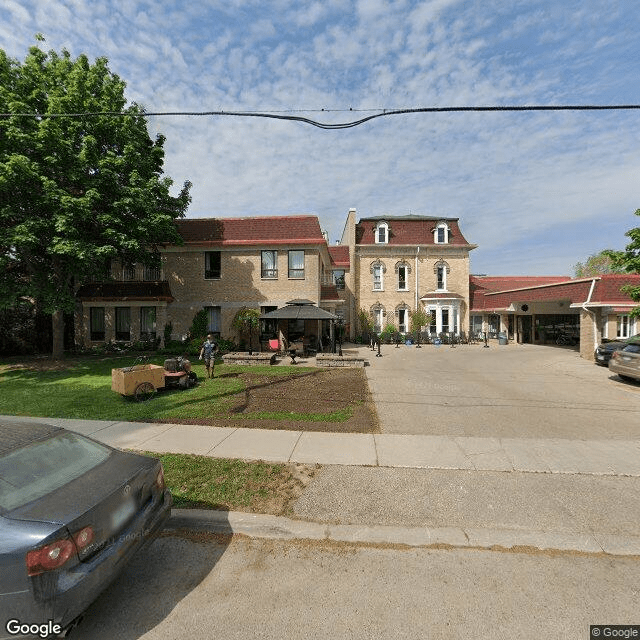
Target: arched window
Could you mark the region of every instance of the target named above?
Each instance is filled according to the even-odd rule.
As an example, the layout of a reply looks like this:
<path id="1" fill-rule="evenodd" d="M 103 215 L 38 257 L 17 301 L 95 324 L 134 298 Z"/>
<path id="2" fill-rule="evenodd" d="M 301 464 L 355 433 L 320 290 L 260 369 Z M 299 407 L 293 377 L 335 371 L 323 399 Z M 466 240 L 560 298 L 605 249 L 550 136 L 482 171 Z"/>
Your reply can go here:
<path id="1" fill-rule="evenodd" d="M 409 291 L 409 275 L 411 272 L 411 266 L 404 259 L 395 264 L 395 271 L 397 275 L 397 289 L 400 291 Z"/>
<path id="2" fill-rule="evenodd" d="M 374 320 L 374 329 L 375 333 L 381 333 L 384 326 L 384 319 L 386 315 L 385 307 L 378 302 L 370 308 L 370 312 Z"/>
<path id="3" fill-rule="evenodd" d="M 386 271 L 386 267 L 381 260 L 375 260 L 370 266 L 370 272 L 373 277 L 373 291 L 380 291 L 384 290 L 384 283 L 383 276 Z"/>
<path id="4" fill-rule="evenodd" d="M 449 240 L 450 228 L 446 222 L 442 221 L 437 224 L 434 229 L 434 243 L 439 244 L 448 244 Z"/>
<path id="5" fill-rule="evenodd" d="M 389 240 L 389 226 L 387 222 L 382 221 L 377 224 L 374 231 L 375 235 L 375 244 L 387 244 Z"/>
<path id="6" fill-rule="evenodd" d="M 450 271 L 448 263 L 443 260 L 439 260 L 434 267 L 434 272 L 436 275 L 436 290 L 447 291 L 447 277 Z"/>
<path id="7" fill-rule="evenodd" d="M 410 309 L 408 305 L 403 302 L 396 307 L 395 312 L 397 319 L 397 325 L 399 333 L 406 333 L 409 328 L 409 315 Z"/>

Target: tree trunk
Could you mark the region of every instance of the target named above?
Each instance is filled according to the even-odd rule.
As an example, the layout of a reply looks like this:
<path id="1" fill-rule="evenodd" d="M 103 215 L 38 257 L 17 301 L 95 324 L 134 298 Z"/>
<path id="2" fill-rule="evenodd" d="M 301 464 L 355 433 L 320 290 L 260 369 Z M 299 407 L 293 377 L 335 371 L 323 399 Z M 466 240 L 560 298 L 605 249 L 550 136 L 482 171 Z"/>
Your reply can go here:
<path id="1" fill-rule="evenodd" d="M 55 310 L 52 315 L 52 332 L 53 338 L 52 359 L 56 360 L 64 358 L 64 312 L 61 310 Z"/>

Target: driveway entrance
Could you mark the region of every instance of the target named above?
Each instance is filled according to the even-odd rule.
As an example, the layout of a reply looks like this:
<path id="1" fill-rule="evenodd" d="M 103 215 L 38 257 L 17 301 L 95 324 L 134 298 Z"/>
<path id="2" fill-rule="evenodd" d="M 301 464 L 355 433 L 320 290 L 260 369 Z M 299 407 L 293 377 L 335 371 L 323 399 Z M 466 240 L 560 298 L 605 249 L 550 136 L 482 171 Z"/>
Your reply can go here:
<path id="1" fill-rule="evenodd" d="M 488 349 L 481 345 L 441 346 L 427 345 L 422 348 L 383 346 L 381 358 L 367 356 L 370 364 L 365 369 L 378 412 L 382 433 L 395 433 L 482 437 L 640 440 L 640 386 L 623 382 L 608 370 L 581 359 L 577 350 L 547 346 L 510 344 L 502 347 L 493 343 Z"/>

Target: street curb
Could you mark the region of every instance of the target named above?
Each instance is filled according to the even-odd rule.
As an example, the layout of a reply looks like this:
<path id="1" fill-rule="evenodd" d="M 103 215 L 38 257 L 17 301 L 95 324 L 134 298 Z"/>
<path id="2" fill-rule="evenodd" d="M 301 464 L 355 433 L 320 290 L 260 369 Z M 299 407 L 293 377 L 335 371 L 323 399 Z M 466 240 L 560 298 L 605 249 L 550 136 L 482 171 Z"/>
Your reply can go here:
<path id="1" fill-rule="evenodd" d="M 164 529 L 169 531 L 183 529 L 278 540 L 305 540 L 385 546 L 448 548 L 459 548 L 501 551 L 544 552 L 567 552 L 640 558 L 640 537 L 546 531 L 500 529 L 407 527 L 379 525 L 371 526 L 346 524 L 331 524 L 292 519 L 273 515 L 207 510 L 173 509 L 171 518 Z"/>

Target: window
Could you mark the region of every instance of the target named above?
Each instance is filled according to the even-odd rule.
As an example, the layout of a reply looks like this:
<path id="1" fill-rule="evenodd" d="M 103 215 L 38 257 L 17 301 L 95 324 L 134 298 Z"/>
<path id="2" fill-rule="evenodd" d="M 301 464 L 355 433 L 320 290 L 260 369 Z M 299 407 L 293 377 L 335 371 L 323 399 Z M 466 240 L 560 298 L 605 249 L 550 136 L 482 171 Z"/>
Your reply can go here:
<path id="1" fill-rule="evenodd" d="M 435 308 L 428 311 L 429 315 L 429 331 L 431 335 L 437 335 L 437 317 Z"/>
<path id="2" fill-rule="evenodd" d="M 217 306 L 204 307 L 207 311 L 208 322 L 207 325 L 207 332 L 213 333 L 215 336 L 219 337 L 221 333 L 221 307 Z"/>
<path id="3" fill-rule="evenodd" d="M 379 291 L 383 290 L 383 269 L 382 265 L 375 265 L 373 268 L 373 289 Z"/>
<path id="4" fill-rule="evenodd" d="M 398 289 L 405 291 L 408 289 L 408 280 L 407 265 L 400 265 L 398 268 Z"/>
<path id="5" fill-rule="evenodd" d="M 617 315 L 617 338 L 627 338 L 633 335 L 633 322 L 628 315 Z"/>
<path id="6" fill-rule="evenodd" d="M 105 339 L 105 311 L 104 307 L 90 307 L 90 339 L 93 341 L 100 341 Z"/>
<path id="7" fill-rule="evenodd" d="M 481 335 L 483 331 L 483 317 L 480 315 L 473 315 L 471 318 L 470 332 L 471 330 L 472 335 L 477 336 Z"/>
<path id="8" fill-rule="evenodd" d="M 406 308 L 402 308 L 398 310 L 398 331 L 401 333 L 406 333 L 407 331 L 408 310 Z"/>
<path id="9" fill-rule="evenodd" d="M 305 275 L 305 254 L 304 250 L 290 250 L 288 253 L 288 278 L 304 279 Z"/>
<path id="10" fill-rule="evenodd" d="M 437 289 L 439 290 L 446 289 L 446 270 L 444 266 L 437 266 Z"/>
<path id="11" fill-rule="evenodd" d="M 278 279 L 277 258 L 277 251 L 269 250 L 261 251 L 261 277 L 264 279 Z"/>
<path id="12" fill-rule="evenodd" d="M 333 282 L 338 290 L 345 290 L 345 270 L 333 270 L 332 274 L 332 278 Z"/>
<path id="13" fill-rule="evenodd" d="M 442 309 L 441 313 L 442 315 L 442 332 L 444 333 L 448 333 L 450 329 L 449 328 L 449 310 L 447 309 Z"/>
<path id="14" fill-rule="evenodd" d="M 445 244 L 449 242 L 449 226 L 445 223 L 439 223 L 434 230 L 434 242 L 437 244 Z"/>
<path id="15" fill-rule="evenodd" d="M 278 319 L 260 319 L 260 341 L 267 341 L 271 339 L 278 338 Z M 276 310 L 278 306 L 261 306 L 261 314 L 265 314 Z"/>
<path id="16" fill-rule="evenodd" d="M 376 244 L 384 244 L 388 243 L 388 232 L 389 230 L 388 225 L 385 221 L 377 225 L 375 229 L 375 240 Z"/>
<path id="17" fill-rule="evenodd" d="M 130 307 L 116 307 L 116 340 L 130 340 L 130 332 L 131 320 Z"/>
<path id="18" fill-rule="evenodd" d="M 220 279 L 221 275 L 221 251 L 209 251 L 205 253 L 205 279 Z"/>
<path id="19" fill-rule="evenodd" d="M 153 340 L 156 338 L 156 307 L 140 307 L 140 333 L 142 339 Z"/>
<path id="20" fill-rule="evenodd" d="M 384 311 L 384 307 L 380 306 L 381 307 L 374 308 L 372 311 L 374 319 L 374 331 L 377 333 L 381 333 L 383 328 L 385 312 Z"/>

